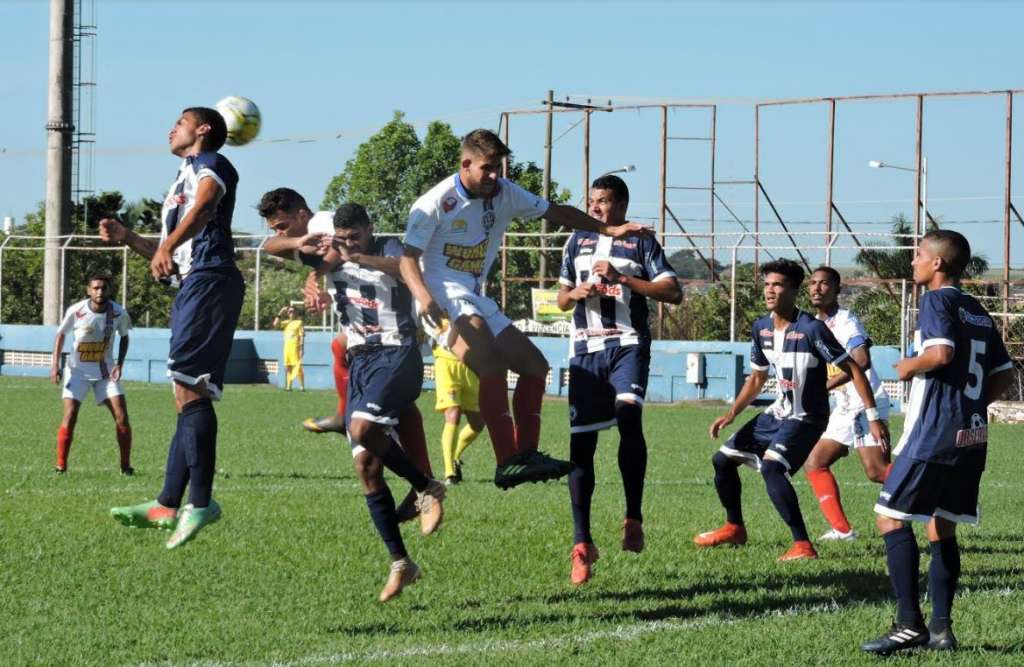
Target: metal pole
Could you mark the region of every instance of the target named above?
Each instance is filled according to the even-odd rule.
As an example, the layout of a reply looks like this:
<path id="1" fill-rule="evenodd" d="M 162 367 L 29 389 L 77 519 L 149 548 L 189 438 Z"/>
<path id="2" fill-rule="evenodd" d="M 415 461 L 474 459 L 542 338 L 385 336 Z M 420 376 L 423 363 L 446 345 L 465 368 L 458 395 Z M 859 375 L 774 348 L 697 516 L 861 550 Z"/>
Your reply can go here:
<path id="1" fill-rule="evenodd" d="M 717 278 L 717 273 L 715 269 L 716 263 L 715 210 L 715 203 L 716 193 L 715 189 L 716 179 L 716 139 L 717 117 L 717 105 L 711 106 L 710 159 L 710 171 L 711 177 L 709 205 L 710 203 L 710 257 L 711 263 L 710 270 L 712 283 L 716 282 Z"/>
<path id="2" fill-rule="evenodd" d="M 584 112 L 583 137 L 583 211 L 589 211 L 588 195 L 590 187 L 590 124 L 591 112 L 587 110 Z"/>
<path id="3" fill-rule="evenodd" d="M 502 310 L 505 310 L 507 301 L 507 262 L 506 237 L 503 233 L 501 253 L 502 251 L 501 274 L 501 302 Z M 509 144 L 509 131 L 510 115 L 507 113 L 502 113 L 503 123 L 502 127 L 503 141 L 507 147 Z M 503 166 L 503 176 L 508 179 L 509 173 L 509 163 L 508 156 L 504 156 L 502 164 Z"/>
<path id="4" fill-rule="evenodd" d="M 831 245 L 833 223 L 834 177 L 835 133 L 835 120 L 836 102 L 833 98 L 829 105 L 829 127 L 827 165 L 827 195 L 825 225 L 825 243 L 826 247 L 825 254 L 825 265 L 831 265 Z"/>
<path id="5" fill-rule="evenodd" d="M 261 276 L 261 247 L 256 249 L 255 275 L 254 312 L 254 330 L 259 331 L 260 296 Z"/>
<path id="6" fill-rule="evenodd" d="M 123 249 L 122 276 L 122 305 L 127 309 L 127 301 L 128 265 L 128 246 L 126 245 Z"/>
<path id="7" fill-rule="evenodd" d="M 60 288 L 58 294 L 58 313 L 64 313 L 64 291 L 63 287 L 66 283 L 66 250 L 67 240 L 61 246 L 59 252 L 59 274 Z"/>
<path id="8" fill-rule="evenodd" d="M 916 197 L 915 198 L 916 204 L 913 248 L 916 256 L 919 239 L 922 234 L 923 217 L 922 212 L 922 186 L 923 166 L 922 161 L 923 95 L 918 95 L 916 110 L 916 131 L 915 154 L 916 173 L 915 178 Z"/>
<path id="9" fill-rule="evenodd" d="M 732 266 L 730 282 L 730 342 L 736 342 L 736 317 L 737 313 L 736 298 L 736 280 L 737 246 L 740 244 L 736 243 L 731 250 L 731 266 Z"/>
<path id="10" fill-rule="evenodd" d="M 1004 239 L 1003 296 L 1003 313 L 1009 313 L 1010 281 L 1011 263 L 1010 259 L 1011 239 L 1010 214 L 1011 204 L 1012 168 L 1012 128 L 1013 106 L 1013 93 L 1008 91 L 1006 103 L 1005 156 L 1004 191 Z M 1002 329 L 1004 340 L 1008 340 L 1009 322 L 1008 317 L 1004 316 Z"/>
<path id="11" fill-rule="evenodd" d="M 753 274 L 755 278 L 758 274 L 759 266 L 759 250 L 760 246 L 759 227 L 759 201 L 760 195 L 759 172 L 759 118 L 760 106 L 755 104 L 754 111 L 754 200 L 753 204 L 754 216 L 754 234 L 755 240 L 754 251 Z"/>
<path id="12" fill-rule="evenodd" d="M 60 236 L 70 231 L 72 134 L 74 127 L 72 121 L 72 88 L 74 0 L 50 0 L 50 7 L 47 140 L 47 179 L 45 213 L 44 285 L 43 324 L 56 325 L 60 323 L 63 305 L 63 252 L 60 248 Z"/>
<path id="13" fill-rule="evenodd" d="M 552 149 L 553 119 L 553 90 L 549 90 L 547 97 L 546 133 L 545 150 L 545 163 L 542 194 L 545 200 L 550 200 Z M 547 258 L 545 253 L 546 249 L 546 236 L 548 232 L 548 221 L 542 217 L 541 224 L 539 270 L 540 276 L 539 287 L 543 289 L 546 285 Z"/>
<path id="14" fill-rule="evenodd" d="M 668 135 L 668 107 L 664 105 L 661 108 L 661 150 L 660 173 L 660 205 L 659 209 L 660 235 L 660 243 L 664 247 L 666 243 L 667 184 L 667 157 Z M 664 318 L 664 304 L 658 301 L 658 339 L 662 338 Z"/>
<path id="15" fill-rule="evenodd" d="M 502 113 L 503 124 L 502 127 L 503 141 L 507 147 L 509 143 L 509 127 L 510 117 L 508 113 Z M 509 174 L 509 164 L 508 157 L 507 155 L 502 158 L 503 176 L 507 178 Z"/>

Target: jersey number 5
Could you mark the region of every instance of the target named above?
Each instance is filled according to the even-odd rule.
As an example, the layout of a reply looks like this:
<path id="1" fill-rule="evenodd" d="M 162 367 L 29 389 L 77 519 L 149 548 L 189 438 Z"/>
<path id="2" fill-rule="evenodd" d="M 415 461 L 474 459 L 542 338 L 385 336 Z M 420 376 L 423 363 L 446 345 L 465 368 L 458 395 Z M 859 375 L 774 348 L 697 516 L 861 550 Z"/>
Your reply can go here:
<path id="1" fill-rule="evenodd" d="M 964 390 L 964 394 L 970 399 L 975 401 L 980 398 L 983 385 L 984 373 L 984 369 L 981 362 L 986 350 L 986 341 L 973 339 L 972 338 L 968 372 L 972 379 L 967 385 Z"/>

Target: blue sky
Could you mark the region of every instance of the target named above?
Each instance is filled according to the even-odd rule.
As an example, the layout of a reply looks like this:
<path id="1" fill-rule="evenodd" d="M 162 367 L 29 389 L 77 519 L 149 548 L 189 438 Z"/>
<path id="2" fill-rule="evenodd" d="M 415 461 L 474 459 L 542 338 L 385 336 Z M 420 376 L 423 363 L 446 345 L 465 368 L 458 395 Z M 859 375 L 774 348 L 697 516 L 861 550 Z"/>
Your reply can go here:
<path id="1" fill-rule="evenodd" d="M 477 126 L 496 127 L 499 110 L 537 105 L 548 89 L 577 98 L 719 100 L 717 178 L 749 181 L 753 172 L 753 99 L 922 91 L 1024 88 L 1024 46 L 1018 36 L 1024 9 L 1013 3 L 737 3 L 535 2 L 395 3 L 117 2 L 98 0 L 97 153 L 93 183 L 97 189 L 119 189 L 129 197 L 161 197 L 177 166 L 165 146 L 165 134 L 182 106 L 211 103 L 228 94 L 248 96 L 259 104 L 265 121 L 260 139 L 312 139 L 316 141 L 260 143 L 225 151 L 241 172 L 236 227 L 254 232 L 261 224 L 252 207 L 263 191 L 283 184 L 297 188 L 315 203 L 357 145 L 401 108 L 421 131 L 430 120 L 444 119 L 460 134 Z M 1004 98 L 930 101 L 925 110 L 925 152 L 929 160 L 929 209 L 966 233 L 994 265 L 1002 265 L 1001 235 Z M 0 104 L 0 214 L 20 218 L 44 197 L 48 2 L 9 0 L 0 4 L 3 47 Z M 898 212 L 913 213 L 913 174 L 866 168 L 870 158 L 911 166 L 914 158 L 914 103 L 844 103 L 837 112 L 836 195 L 843 212 L 863 233 L 885 231 L 878 223 Z M 784 216 L 797 230 L 817 230 L 824 213 L 826 108 L 821 105 L 764 111 L 761 178 Z M 631 164 L 632 214 L 642 220 L 657 215 L 659 119 L 656 112 L 620 112 L 593 116 L 591 174 Z M 709 176 L 705 142 L 673 142 L 669 156 L 669 184 L 705 186 Z M 576 127 L 555 143 L 554 177 L 578 197 L 582 192 L 581 133 Z M 543 161 L 543 119 L 539 117 L 513 119 L 510 142 L 520 160 Z M 672 191 L 669 204 L 691 232 L 705 231 L 710 209 L 704 192 Z M 670 115 L 670 135 L 704 136 L 708 130 L 708 113 L 681 110 Z M 720 195 L 743 220 L 752 217 L 752 189 L 722 185 Z M 1024 96 L 1017 101 L 1016 172 L 1024 171 Z M 1024 228 L 1015 222 L 1011 264 L 1024 266 Z M 577 119 L 566 113 L 555 118 L 556 137 Z M 723 230 L 728 213 L 720 205 L 715 211 Z M 804 235 L 801 246 L 821 243 Z"/>

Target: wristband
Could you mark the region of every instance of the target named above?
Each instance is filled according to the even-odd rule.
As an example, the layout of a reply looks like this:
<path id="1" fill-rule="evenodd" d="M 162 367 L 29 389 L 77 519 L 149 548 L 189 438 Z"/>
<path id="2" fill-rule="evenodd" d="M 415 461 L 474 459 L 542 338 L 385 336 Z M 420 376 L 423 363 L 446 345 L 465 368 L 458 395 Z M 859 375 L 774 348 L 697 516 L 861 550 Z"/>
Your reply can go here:
<path id="1" fill-rule="evenodd" d="M 880 421 L 879 411 L 876 406 L 872 408 L 866 408 L 864 412 L 865 416 L 868 421 Z"/>

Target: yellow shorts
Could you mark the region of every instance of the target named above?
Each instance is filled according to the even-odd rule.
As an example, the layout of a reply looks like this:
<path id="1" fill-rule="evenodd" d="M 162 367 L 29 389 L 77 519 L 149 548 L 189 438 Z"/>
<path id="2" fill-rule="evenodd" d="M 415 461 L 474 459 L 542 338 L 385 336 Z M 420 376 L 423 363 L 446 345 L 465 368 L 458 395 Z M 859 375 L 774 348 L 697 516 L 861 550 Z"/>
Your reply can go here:
<path id="1" fill-rule="evenodd" d="M 434 370 L 436 393 L 436 399 L 435 410 L 441 412 L 452 407 L 457 407 L 468 412 L 479 412 L 479 380 L 475 373 L 464 364 L 459 361 L 435 355 Z"/>
<path id="2" fill-rule="evenodd" d="M 294 366 L 301 365 L 302 361 L 302 358 L 298 344 L 286 343 L 284 346 L 284 364 L 287 366 Z"/>

